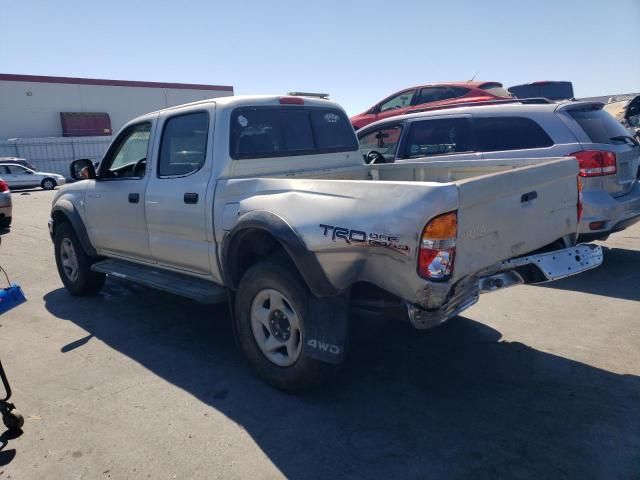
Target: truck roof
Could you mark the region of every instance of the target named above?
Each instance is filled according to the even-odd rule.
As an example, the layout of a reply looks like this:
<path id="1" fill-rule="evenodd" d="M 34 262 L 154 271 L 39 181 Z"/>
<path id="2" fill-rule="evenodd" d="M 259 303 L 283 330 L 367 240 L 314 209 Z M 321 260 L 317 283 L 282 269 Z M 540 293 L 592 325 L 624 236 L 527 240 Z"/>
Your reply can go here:
<path id="1" fill-rule="evenodd" d="M 218 108 L 235 108 L 241 106 L 280 105 L 280 98 L 288 97 L 293 97 L 284 93 L 283 95 L 237 95 L 211 98 L 170 107 L 150 112 L 137 118 L 136 120 L 147 116 L 169 111 L 178 110 L 196 105 L 205 105 L 215 103 Z M 299 98 L 304 101 L 304 105 L 311 106 L 320 106 L 337 108 L 342 109 L 338 104 L 332 101 L 320 98 L 299 95 L 294 98 Z"/>

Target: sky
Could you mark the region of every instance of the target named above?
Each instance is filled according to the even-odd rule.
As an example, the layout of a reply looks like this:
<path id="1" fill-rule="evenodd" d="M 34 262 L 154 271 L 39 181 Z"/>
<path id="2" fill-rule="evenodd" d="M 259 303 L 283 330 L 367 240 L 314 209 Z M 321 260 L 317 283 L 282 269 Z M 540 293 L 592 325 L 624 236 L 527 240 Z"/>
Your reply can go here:
<path id="1" fill-rule="evenodd" d="M 216 0 L 148 1 L 144 0 L 76 1 L 0 0 L 0 73 L 233 85 L 236 94 L 285 93 L 291 91 L 327 92 L 351 114 L 359 113 L 400 88 L 432 82 L 475 79 L 497 81 L 507 86 L 538 80 L 572 80 L 576 96 L 581 97 L 640 91 L 640 0 L 521 0 L 515 1 L 479 0 L 293 1 Z"/>

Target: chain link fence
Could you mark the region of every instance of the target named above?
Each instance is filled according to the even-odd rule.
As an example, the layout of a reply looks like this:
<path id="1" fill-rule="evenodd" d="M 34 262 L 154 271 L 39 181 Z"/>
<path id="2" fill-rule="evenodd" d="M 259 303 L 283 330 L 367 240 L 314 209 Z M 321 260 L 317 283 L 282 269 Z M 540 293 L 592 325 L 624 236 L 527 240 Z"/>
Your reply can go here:
<path id="1" fill-rule="evenodd" d="M 111 141 L 112 136 L 102 136 L 98 137 L 69 137 L 23 138 L 0 140 L 0 157 L 14 157 L 25 158 L 30 162 L 40 171 L 56 173 L 69 178 L 69 165 L 74 159 L 87 158 L 95 162 L 101 160 Z"/>

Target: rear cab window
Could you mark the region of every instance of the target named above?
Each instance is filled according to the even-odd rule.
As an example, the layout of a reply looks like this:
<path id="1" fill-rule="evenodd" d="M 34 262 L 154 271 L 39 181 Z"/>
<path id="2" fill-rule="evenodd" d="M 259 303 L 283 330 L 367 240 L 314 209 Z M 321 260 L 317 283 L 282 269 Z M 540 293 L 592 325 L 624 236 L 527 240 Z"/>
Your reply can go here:
<path id="1" fill-rule="evenodd" d="M 623 143 L 626 141 L 621 137 L 629 137 L 629 132 L 616 119 L 607 112 L 600 108 L 587 107 L 580 109 L 571 109 L 567 110 L 568 115 L 572 117 L 580 126 L 592 143 L 609 144 L 616 144 Z"/>
<path id="2" fill-rule="evenodd" d="M 231 114 L 230 155 L 233 159 L 244 159 L 317 154 L 355 151 L 359 148 L 353 128 L 345 114 L 340 110 L 331 108 L 290 106 L 286 107 L 244 107 L 235 109 Z"/>
<path id="3" fill-rule="evenodd" d="M 554 145 L 553 141 L 540 125 L 531 119 L 523 117 L 474 117 L 473 121 L 477 145 L 480 151 L 488 152 L 542 148 L 546 148 Z"/>

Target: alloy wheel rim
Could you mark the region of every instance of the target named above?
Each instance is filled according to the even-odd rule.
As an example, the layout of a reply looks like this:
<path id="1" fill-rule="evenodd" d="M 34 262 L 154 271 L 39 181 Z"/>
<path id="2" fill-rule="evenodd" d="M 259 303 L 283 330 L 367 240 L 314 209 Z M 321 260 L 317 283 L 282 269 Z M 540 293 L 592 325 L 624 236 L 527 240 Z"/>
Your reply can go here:
<path id="1" fill-rule="evenodd" d="M 251 311 L 251 323 L 253 335 L 257 345 L 266 358 L 277 366 L 286 367 L 293 365 L 299 358 L 302 350 L 303 336 L 300 319 L 292 305 L 285 295 L 275 289 L 264 289 L 257 293 L 252 302 Z"/>
<path id="2" fill-rule="evenodd" d="M 60 250 L 60 257 L 64 273 L 70 281 L 75 282 L 78 277 L 78 267 L 77 256 L 73 244 L 69 238 L 64 238 L 61 243 Z"/>

